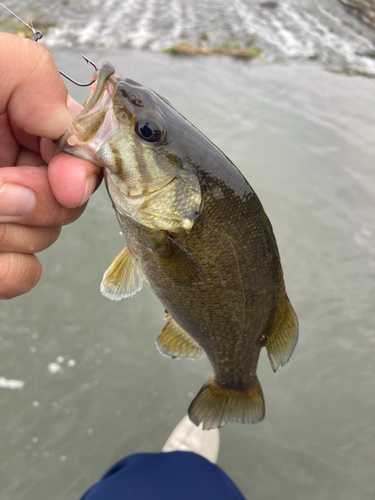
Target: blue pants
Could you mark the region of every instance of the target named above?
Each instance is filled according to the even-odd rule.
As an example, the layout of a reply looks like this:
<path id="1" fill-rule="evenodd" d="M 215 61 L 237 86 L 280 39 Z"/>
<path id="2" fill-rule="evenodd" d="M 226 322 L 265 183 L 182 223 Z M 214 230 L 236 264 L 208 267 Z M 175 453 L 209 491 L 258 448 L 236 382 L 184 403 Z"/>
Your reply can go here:
<path id="1" fill-rule="evenodd" d="M 133 454 L 116 463 L 104 476 L 101 480 L 90 488 L 80 500 L 246 500 L 235 485 L 221 469 L 201 456 L 191 452 L 179 451 L 174 452 L 158 453 L 153 454 L 145 453 Z"/>

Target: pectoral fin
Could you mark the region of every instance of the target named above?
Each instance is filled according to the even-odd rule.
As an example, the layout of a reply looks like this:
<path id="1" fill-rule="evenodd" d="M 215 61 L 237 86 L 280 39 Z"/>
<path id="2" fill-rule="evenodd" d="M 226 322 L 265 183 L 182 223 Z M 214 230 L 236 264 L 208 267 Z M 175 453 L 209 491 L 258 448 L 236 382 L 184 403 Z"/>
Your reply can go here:
<path id="1" fill-rule="evenodd" d="M 142 288 L 143 282 L 136 260 L 134 256 L 127 246 L 125 247 L 115 259 L 105 273 L 102 280 L 100 288 L 103 295 L 113 300 L 119 300 L 133 295 Z"/>
<path id="2" fill-rule="evenodd" d="M 174 319 L 168 315 L 168 322 L 157 339 L 156 343 L 160 352 L 168 357 L 177 358 L 183 357 L 193 359 L 198 359 L 204 357 L 204 352 L 202 348 L 184 329 L 180 327 Z"/>
<path id="3" fill-rule="evenodd" d="M 296 345 L 298 338 L 298 320 L 294 311 L 286 294 L 281 300 L 277 311 L 271 336 L 266 348 L 271 365 L 274 371 L 285 364 L 290 358 Z"/>
<path id="4" fill-rule="evenodd" d="M 194 256 L 182 245 L 178 242 L 169 234 L 166 239 L 166 245 L 163 252 L 158 252 L 158 258 L 163 268 L 168 269 L 170 274 L 174 280 L 182 284 L 203 284 L 207 282 L 207 276 L 202 266 Z"/>

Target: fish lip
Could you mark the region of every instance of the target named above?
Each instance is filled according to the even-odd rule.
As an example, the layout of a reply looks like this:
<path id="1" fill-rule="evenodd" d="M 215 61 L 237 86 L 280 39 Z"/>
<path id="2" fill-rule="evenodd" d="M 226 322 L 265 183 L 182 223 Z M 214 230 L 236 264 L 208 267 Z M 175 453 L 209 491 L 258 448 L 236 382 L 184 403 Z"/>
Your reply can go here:
<path id="1" fill-rule="evenodd" d="M 119 77 L 115 72 L 114 67 L 110 63 L 105 61 L 99 71 L 93 74 L 91 78 L 96 80 L 92 88 L 92 93 L 89 97 L 85 106 L 79 116 L 83 116 L 91 112 L 102 99 L 103 93 L 104 91 L 108 91 L 108 97 L 112 98 L 114 91 L 115 85 Z"/>

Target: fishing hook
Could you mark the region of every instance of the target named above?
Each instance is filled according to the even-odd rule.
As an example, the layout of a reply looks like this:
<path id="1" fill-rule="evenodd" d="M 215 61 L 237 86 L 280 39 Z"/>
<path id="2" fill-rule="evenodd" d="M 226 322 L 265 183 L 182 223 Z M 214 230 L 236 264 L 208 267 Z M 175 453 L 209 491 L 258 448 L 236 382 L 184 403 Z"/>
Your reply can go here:
<path id="1" fill-rule="evenodd" d="M 17 15 L 7 7 L 4 4 L 0 3 L 0 5 L 10 12 L 13 15 L 20 21 L 24 24 L 33 32 L 34 36 L 34 41 L 37 42 L 42 39 L 43 35 L 43 34 L 40 30 L 36 30 L 33 26 L 31 26 L 24 21 Z M 60 74 L 67 79 L 73 83 L 78 86 L 84 87 L 91 86 L 96 80 L 91 81 L 87 83 L 80 83 L 76 81 L 63 72 L 59 70 Z M 92 65 L 95 69 L 96 72 L 98 69 L 97 67 L 92 61 L 82 54 L 81 55 L 87 63 Z"/>
<path id="2" fill-rule="evenodd" d="M 60 70 L 59 69 L 60 74 L 73 83 L 78 86 L 85 87 L 92 85 L 96 80 L 91 81 L 87 83 L 80 83 L 74 80 L 66 74 Z M 92 65 L 95 69 L 95 71 L 98 71 L 98 69 L 94 62 L 93 62 L 85 56 L 82 53 L 81 56 L 87 63 Z"/>

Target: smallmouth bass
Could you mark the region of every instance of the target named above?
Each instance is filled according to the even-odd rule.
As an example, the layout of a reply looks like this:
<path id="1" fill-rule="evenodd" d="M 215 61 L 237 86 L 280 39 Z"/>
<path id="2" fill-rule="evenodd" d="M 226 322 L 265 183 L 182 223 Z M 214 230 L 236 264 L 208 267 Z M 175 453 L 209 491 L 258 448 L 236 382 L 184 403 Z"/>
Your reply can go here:
<path id="1" fill-rule="evenodd" d="M 230 421 L 256 423 L 264 418 L 265 408 L 262 390 L 256 375 L 257 364 L 261 348 L 265 346 L 274 372 L 289 360 L 298 339 L 298 321 L 286 293 L 278 249 L 271 225 L 256 194 L 243 176 L 230 160 L 198 130 L 176 111 L 168 101 L 143 85 L 118 76 L 107 61 L 93 77 L 97 79 L 80 115 L 74 119 L 59 141 L 60 150 L 90 161 L 104 168 L 105 183 L 127 244 L 104 274 L 101 290 L 104 295 L 115 300 L 130 296 L 139 291 L 145 279 L 165 307 L 167 323 L 157 339 L 157 346 L 162 353 L 173 358 L 184 357 L 198 359 L 206 353 L 213 367 L 214 375 L 202 388 L 190 405 L 188 413 L 191 420 L 205 429 L 220 427 Z"/>

